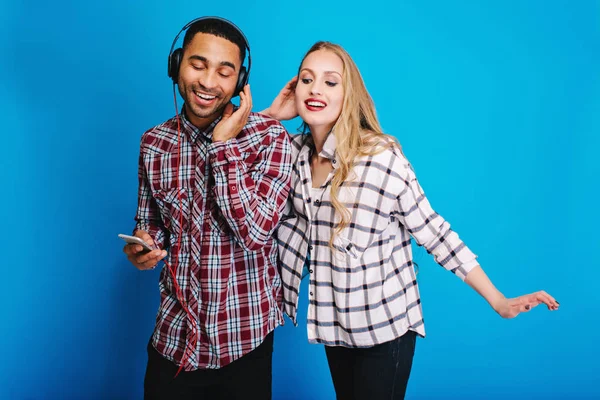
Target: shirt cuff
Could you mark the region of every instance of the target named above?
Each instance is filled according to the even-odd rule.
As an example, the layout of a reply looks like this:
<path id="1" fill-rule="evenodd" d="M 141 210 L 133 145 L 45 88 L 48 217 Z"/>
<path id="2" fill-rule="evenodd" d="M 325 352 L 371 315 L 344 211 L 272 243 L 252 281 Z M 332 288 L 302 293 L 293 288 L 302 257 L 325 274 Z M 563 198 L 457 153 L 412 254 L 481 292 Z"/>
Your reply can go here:
<path id="1" fill-rule="evenodd" d="M 464 281 L 469 272 L 480 264 L 478 262 L 475 258 L 474 260 L 461 264 L 455 271 L 455 273 L 460 279 Z"/>

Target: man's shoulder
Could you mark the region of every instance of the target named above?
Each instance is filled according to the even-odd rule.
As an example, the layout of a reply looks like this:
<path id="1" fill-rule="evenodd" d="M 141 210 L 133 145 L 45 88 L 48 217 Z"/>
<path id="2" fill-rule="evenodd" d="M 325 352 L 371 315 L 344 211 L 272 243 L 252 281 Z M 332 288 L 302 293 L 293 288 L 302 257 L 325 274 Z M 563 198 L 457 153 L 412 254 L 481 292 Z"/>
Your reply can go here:
<path id="1" fill-rule="evenodd" d="M 280 137 L 285 137 L 286 140 L 289 139 L 289 135 L 287 131 L 280 121 L 277 120 L 263 114 L 252 111 L 248 117 L 248 120 L 243 130 L 245 136 L 257 135 L 263 137 L 269 136 L 273 138 Z"/>
<path id="2" fill-rule="evenodd" d="M 162 152 L 167 152 L 171 150 L 173 146 L 177 146 L 177 117 L 175 116 L 145 131 L 142 136 L 141 141 L 142 149 L 154 150 Z"/>
<path id="3" fill-rule="evenodd" d="M 291 144 L 292 154 L 293 159 L 296 160 L 300 152 L 306 143 L 306 142 L 310 135 L 299 133 L 289 134 Z"/>

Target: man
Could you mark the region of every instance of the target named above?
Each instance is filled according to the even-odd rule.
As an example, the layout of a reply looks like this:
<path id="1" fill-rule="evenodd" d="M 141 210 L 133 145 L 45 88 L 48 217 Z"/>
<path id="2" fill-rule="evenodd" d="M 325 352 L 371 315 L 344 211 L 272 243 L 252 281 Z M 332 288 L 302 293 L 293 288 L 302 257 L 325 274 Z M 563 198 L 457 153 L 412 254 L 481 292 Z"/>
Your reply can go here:
<path id="1" fill-rule="evenodd" d="M 148 362 L 144 384 L 145 398 L 246 399 L 269 399 L 271 395 L 271 368 L 274 328 L 282 323 L 280 281 L 277 269 L 277 247 L 272 236 L 281 216 L 289 190 L 291 171 L 291 149 L 287 132 L 278 122 L 250 112 L 252 105 L 249 85 L 245 85 L 240 93 L 236 92 L 239 75 L 246 72 L 243 66 L 247 44 L 245 37 L 233 24 L 218 18 L 204 18 L 192 23 L 185 35 L 178 65 L 169 70 L 185 103 L 181 114 L 147 131 L 142 137 L 139 170 L 139 197 L 135 234 L 156 249 L 144 254 L 140 245 L 126 245 L 123 251 L 139 270 L 153 269 L 162 258 L 167 257 L 160 279 L 161 300 L 154 332 L 148 346 Z M 241 106 L 235 111 L 229 99 L 239 94 Z"/>

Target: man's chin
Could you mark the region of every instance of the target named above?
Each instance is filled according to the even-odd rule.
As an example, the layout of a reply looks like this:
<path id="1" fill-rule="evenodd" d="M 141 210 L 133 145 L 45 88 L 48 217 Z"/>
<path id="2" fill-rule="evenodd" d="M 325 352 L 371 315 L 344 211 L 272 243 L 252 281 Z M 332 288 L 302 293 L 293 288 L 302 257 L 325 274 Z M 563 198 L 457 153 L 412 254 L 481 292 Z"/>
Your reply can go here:
<path id="1" fill-rule="evenodd" d="M 198 118 L 204 118 L 202 119 L 211 118 L 215 118 L 222 113 L 222 109 L 220 110 L 219 111 L 219 107 L 214 107 L 210 109 L 205 109 L 194 107 L 189 111 L 193 112 L 191 113 Z"/>

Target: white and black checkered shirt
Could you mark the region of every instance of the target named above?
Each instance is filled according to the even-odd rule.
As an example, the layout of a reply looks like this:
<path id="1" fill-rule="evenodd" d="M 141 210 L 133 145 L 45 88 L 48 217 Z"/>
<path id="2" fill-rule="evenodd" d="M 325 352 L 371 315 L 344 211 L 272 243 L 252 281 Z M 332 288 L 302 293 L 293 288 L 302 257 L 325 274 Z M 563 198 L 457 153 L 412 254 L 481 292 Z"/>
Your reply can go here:
<path id="1" fill-rule="evenodd" d="M 330 201 L 330 185 L 333 172 L 327 177 L 319 198 L 313 198 L 310 158 L 314 146 L 309 135 L 295 135 L 292 141 L 292 160 L 295 160 L 292 176 L 292 186 L 286 214 L 277 232 L 282 279 L 284 288 L 284 310 L 296 324 L 299 289 L 304 265 L 308 257 L 309 282 L 308 337 L 311 343 L 350 347 L 367 347 L 393 340 L 409 330 L 425 335 L 420 297 L 412 260 L 411 236 L 433 256 L 437 263 L 464 280 L 468 272 L 477 265 L 476 257 L 464 244 L 446 221 L 432 209 L 419 184 L 409 163 L 399 150 L 390 146 L 378 154 L 357 159 L 349 178 L 340 188 L 339 197 L 351 213 L 349 225 L 334 239 L 332 252 L 329 242 L 335 223 L 339 220 Z M 337 169 L 335 154 L 336 139 L 330 134 L 319 156 L 329 158 Z"/>

